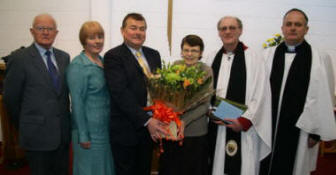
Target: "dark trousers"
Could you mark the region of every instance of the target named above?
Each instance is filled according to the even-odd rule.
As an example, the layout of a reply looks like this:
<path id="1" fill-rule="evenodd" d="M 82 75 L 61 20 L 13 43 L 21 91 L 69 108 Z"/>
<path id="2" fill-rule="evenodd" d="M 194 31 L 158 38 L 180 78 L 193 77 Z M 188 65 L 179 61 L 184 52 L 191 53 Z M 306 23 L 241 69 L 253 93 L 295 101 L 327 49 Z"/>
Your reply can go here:
<path id="1" fill-rule="evenodd" d="M 26 150 L 26 154 L 31 171 L 31 175 L 68 175 L 69 167 L 69 145 L 62 145 L 64 146 L 60 146 L 58 149 L 51 151 L 32 151 Z"/>
<path id="2" fill-rule="evenodd" d="M 164 153 L 160 156 L 159 169 L 159 175 L 208 175 L 208 143 L 207 136 L 200 136 L 198 137 L 185 137 L 182 146 L 177 142 L 173 141 L 164 141 L 163 143 Z"/>
<path id="3" fill-rule="evenodd" d="M 131 146 L 127 146 L 119 144 L 113 143 L 111 144 L 116 171 L 116 175 L 150 175 L 151 167 L 152 154 L 153 148 L 153 144 L 151 140 L 146 139 L 142 139 L 137 145 Z"/>

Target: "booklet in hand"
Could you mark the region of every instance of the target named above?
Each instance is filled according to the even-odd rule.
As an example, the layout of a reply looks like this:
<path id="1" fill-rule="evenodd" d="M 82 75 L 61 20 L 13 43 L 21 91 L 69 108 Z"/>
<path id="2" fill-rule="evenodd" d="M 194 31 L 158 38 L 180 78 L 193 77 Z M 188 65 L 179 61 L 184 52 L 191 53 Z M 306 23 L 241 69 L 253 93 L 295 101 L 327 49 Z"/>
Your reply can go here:
<path id="1" fill-rule="evenodd" d="M 224 121 L 224 119 L 235 119 L 239 117 L 247 110 L 247 106 L 236 102 L 221 98 L 217 97 L 217 101 L 216 104 L 217 106 L 215 111 L 211 117 L 212 118 L 216 120 L 220 120 Z"/>

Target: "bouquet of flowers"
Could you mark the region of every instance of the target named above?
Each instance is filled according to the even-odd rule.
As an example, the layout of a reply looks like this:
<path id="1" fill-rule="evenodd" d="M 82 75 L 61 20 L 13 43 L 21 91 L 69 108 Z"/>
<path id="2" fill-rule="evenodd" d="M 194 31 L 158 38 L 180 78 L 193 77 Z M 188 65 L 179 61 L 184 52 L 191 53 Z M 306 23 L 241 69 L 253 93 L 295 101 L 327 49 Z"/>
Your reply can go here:
<path id="1" fill-rule="evenodd" d="M 171 135 L 168 139 L 172 139 L 176 138 L 176 129 L 180 124 L 179 115 L 205 101 L 213 92 L 211 84 L 212 84 L 212 80 L 208 71 L 202 70 L 202 63 L 198 63 L 192 66 L 188 66 L 182 61 L 176 64 L 167 64 L 163 63 L 162 69 L 158 69 L 153 76 L 148 79 L 148 88 L 150 96 L 154 104 L 151 106 L 144 109 L 153 111 L 153 117 L 170 124 L 174 123 L 178 126 L 170 126 L 170 131 Z"/>
<path id="2" fill-rule="evenodd" d="M 267 39 L 265 43 L 263 43 L 263 48 L 266 48 L 276 46 L 280 44 L 283 40 L 283 37 L 278 33 L 273 35 L 275 37 Z"/>

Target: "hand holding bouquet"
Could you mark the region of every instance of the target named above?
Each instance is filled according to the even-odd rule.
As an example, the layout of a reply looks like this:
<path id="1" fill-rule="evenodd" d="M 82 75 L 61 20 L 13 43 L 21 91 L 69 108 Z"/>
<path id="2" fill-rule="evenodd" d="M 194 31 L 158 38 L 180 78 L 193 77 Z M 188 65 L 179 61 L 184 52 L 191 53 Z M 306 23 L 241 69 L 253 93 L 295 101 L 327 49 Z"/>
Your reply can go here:
<path id="1" fill-rule="evenodd" d="M 164 138 L 174 140 L 180 139 L 177 136 L 177 128 L 181 128 L 181 122 L 179 119 L 179 115 L 205 101 L 213 93 L 212 86 L 211 72 L 207 71 L 203 69 L 202 63 L 198 63 L 192 66 L 187 66 L 184 61 L 180 61 L 173 64 L 167 64 L 163 63 L 162 69 L 158 69 L 151 78 L 148 79 L 148 87 L 151 98 L 154 104 L 146 109 L 153 111 L 153 117 L 158 119 L 169 124 L 170 125 L 169 130 L 170 135 Z M 177 126 L 173 126 L 175 122 Z"/>

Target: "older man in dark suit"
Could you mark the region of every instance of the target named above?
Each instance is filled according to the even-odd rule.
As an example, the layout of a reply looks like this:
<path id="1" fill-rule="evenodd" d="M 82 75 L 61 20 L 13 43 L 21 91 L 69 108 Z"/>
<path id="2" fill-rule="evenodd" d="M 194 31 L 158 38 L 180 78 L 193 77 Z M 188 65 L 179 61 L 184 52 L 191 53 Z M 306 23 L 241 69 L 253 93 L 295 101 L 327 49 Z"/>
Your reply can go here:
<path id="1" fill-rule="evenodd" d="M 68 91 L 64 79 L 64 71 L 70 60 L 68 54 L 62 51 L 52 47 L 55 38 L 58 33 L 56 23 L 53 17 L 47 14 L 39 14 L 34 20 L 30 30 L 35 42 L 32 45 L 13 54 L 8 62 L 7 71 L 4 84 L 4 99 L 10 115 L 18 121 L 20 146 L 25 149 L 31 170 L 33 175 L 66 175 L 68 171 L 68 156 L 70 136 L 69 107 L 69 102 Z"/>
<path id="2" fill-rule="evenodd" d="M 111 101 L 111 144 L 114 158 L 116 165 L 116 171 L 118 175 L 150 174 L 150 168 L 152 153 L 152 149 L 153 145 L 152 140 L 156 141 L 163 134 L 168 134 L 164 127 L 165 124 L 149 116 L 143 109 L 147 104 L 147 98 L 148 94 L 146 86 L 146 79 L 152 72 L 161 67 L 161 62 L 159 52 L 153 49 L 143 46 L 146 36 L 146 24 L 145 20 L 141 14 L 131 13 L 124 18 L 121 30 L 124 40 L 123 44 L 112 49 L 107 52 L 104 57 L 104 69 L 112 100 Z"/>

